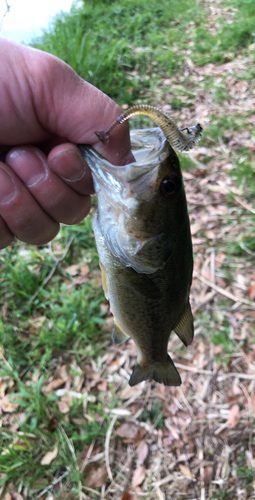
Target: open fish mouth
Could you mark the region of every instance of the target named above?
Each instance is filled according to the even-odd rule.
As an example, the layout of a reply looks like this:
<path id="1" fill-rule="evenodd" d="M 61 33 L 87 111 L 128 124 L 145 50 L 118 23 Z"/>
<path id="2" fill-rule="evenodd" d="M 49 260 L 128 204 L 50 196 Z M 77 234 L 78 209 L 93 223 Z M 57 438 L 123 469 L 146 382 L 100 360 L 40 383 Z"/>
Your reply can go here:
<path id="1" fill-rule="evenodd" d="M 84 145 L 79 146 L 92 172 L 96 192 L 104 190 L 104 196 L 111 198 L 111 206 L 116 205 L 121 206 L 126 205 L 127 209 L 134 203 L 135 199 L 142 201 L 148 201 L 152 195 L 159 165 L 167 156 L 169 147 L 164 135 L 159 128 L 136 130 L 130 132 L 131 142 L 131 149 L 136 161 L 124 166 L 114 166 L 93 149 Z"/>

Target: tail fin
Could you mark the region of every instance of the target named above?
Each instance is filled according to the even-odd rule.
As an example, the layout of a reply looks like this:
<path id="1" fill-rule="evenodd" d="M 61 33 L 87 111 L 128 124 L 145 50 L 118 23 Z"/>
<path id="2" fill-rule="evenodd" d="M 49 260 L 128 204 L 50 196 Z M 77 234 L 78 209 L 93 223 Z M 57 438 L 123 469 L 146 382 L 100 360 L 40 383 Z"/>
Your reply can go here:
<path id="1" fill-rule="evenodd" d="M 156 381 L 165 385 L 173 386 L 177 386 L 181 385 L 181 379 L 179 374 L 173 362 L 169 356 L 166 362 L 156 364 L 152 364 L 149 366 L 141 366 L 136 363 L 129 381 L 129 385 L 133 386 L 143 381 L 143 380 L 152 379 Z"/>

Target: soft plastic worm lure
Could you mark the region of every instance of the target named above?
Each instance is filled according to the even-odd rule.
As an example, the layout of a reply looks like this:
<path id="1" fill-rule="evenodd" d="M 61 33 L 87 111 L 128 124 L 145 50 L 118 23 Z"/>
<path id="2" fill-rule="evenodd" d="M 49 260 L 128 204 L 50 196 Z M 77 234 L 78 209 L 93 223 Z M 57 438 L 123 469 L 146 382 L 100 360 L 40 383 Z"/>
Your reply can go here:
<path id="1" fill-rule="evenodd" d="M 155 107 L 147 105 L 138 105 L 130 108 L 114 121 L 108 129 L 104 131 L 96 131 L 95 133 L 103 144 L 107 144 L 111 132 L 116 126 L 121 124 L 133 116 L 139 114 L 145 115 L 154 120 L 161 129 L 172 148 L 179 152 L 188 152 L 196 148 L 200 140 L 203 130 L 200 124 L 193 125 L 192 127 L 188 128 L 179 129 L 172 118 Z M 181 133 L 186 129 L 187 134 Z"/>

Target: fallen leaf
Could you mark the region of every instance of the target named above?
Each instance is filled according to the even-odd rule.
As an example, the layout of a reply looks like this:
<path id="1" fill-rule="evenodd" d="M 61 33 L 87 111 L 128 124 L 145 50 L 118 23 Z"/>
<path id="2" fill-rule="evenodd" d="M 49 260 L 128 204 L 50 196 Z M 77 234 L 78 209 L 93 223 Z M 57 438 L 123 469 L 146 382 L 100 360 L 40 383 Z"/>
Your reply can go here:
<path id="1" fill-rule="evenodd" d="M 18 406 L 16 403 L 9 401 L 9 400 L 7 395 L 0 399 L 0 407 L 4 412 L 9 413 L 15 412 Z"/>
<path id="2" fill-rule="evenodd" d="M 145 477 L 145 467 L 144 465 L 140 465 L 134 472 L 132 480 L 132 486 L 134 487 L 138 486 L 144 481 Z"/>
<path id="3" fill-rule="evenodd" d="M 77 285 L 85 283 L 89 281 L 89 278 L 86 276 L 80 275 L 75 277 L 74 276 L 73 283 L 75 285 Z"/>
<path id="4" fill-rule="evenodd" d="M 5 393 L 5 390 L 8 385 L 8 384 L 7 380 L 0 380 L 0 397 L 3 397 Z"/>
<path id="5" fill-rule="evenodd" d="M 248 486 L 252 487 L 254 491 L 255 489 L 255 478 L 252 482 L 247 485 Z"/>
<path id="6" fill-rule="evenodd" d="M 240 414 L 240 409 L 238 404 L 234 404 L 231 408 L 228 415 L 228 421 L 230 425 L 230 427 L 234 427 L 239 423 L 241 415 Z"/>
<path id="7" fill-rule="evenodd" d="M 61 399 L 61 401 L 57 401 L 56 403 L 58 407 L 60 412 L 63 414 L 69 413 L 70 408 L 69 404 L 70 406 L 71 399 L 67 397 L 63 396 Z"/>
<path id="8" fill-rule="evenodd" d="M 138 397 L 141 393 L 142 392 L 141 389 L 137 388 L 136 386 L 132 387 L 131 386 L 127 386 L 123 391 L 120 396 L 121 399 L 128 399 L 132 397 L 137 396 Z"/>
<path id="9" fill-rule="evenodd" d="M 58 448 L 57 446 L 51 451 L 47 452 L 41 460 L 40 463 L 42 465 L 48 465 L 57 457 L 58 453 Z"/>
<path id="10" fill-rule="evenodd" d="M 50 418 L 48 422 L 48 426 L 47 424 L 48 429 L 50 432 L 54 432 L 58 426 L 59 422 L 57 418 L 54 416 Z"/>
<path id="11" fill-rule="evenodd" d="M 203 475 L 204 486 L 209 486 L 212 480 L 212 476 L 213 470 L 211 466 L 209 466 L 204 468 Z"/>
<path id="12" fill-rule="evenodd" d="M 123 422 L 116 430 L 115 432 L 117 436 L 121 437 L 123 439 L 124 443 L 133 443 L 137 445 L 143 438 L 146 433 L 145 429 L 139 426 L 138 426 L 132 422 Z"/>
<path id="13" fill-rule="evenodd" d="M 98 390 L 101 391 L 105 392 L 106 391 L 108 386 L 107 381 L 108 380 L 102 379 L 101 380 L 97 385 Z"/>
<path id="14" fill-rule="evenodd" d="M 184 453 L 180 455 L 177 460 L 177 463 L 184 462 L 188 459 L 191 459 L 189 458 L 193 457 L 193 454 L 192 453 L 186 454 L 188 453 Z"/>
<path id="15" fill-rule="evenodd" d="M 7 301 L 5 302 L 4 302 L 1 308 L 0 315 L 1 316 L 4 318 L 6 318 L 8 309 L 8 305 L 9 305 Z"/>
<path id="16" fill-rule="evenodd" d="M 255 299 L 255 283 L 252 282 L 250 286 L 246 289 L 246 293 L 248 297 L 252 300 Z"/>
<path id="17" fill-rule="evenodd" d="M 191 233 L 192 237 L 194 235 L 201 229 L 202 225 L 202 224 L 198 222 L 199 223 L 195 223 L 191 224 Z"/>
<path id="18" fill-rule="evenodd" d="M 12 500 L 23 500 L 24 498 L 20 493 L 16 492 L 12 492 Z"/>
<path id="19" fill-rule="evenodd" d="M 141 465 L 143 464 L 147 457 L 148 456 L 149 448 L 147 444 L 143 439 L 139 444 L 137 448 L 137 456 L 138 464 Z"/>
<path id="20" fill-rule="evenodd" d="M 138 500 L 138 498 L 133 491 L 129 488 L 130 489 L 126 490 L 121 498 L 121 500 Z"/>
<path id="21" fill-rule="evenodd" d="M 108 331 L 112 330 L 113 324 L 113 316 L 109 316 L 111 317 L 104 318 L 106 322 L 105 324 L 100 325 L 100 329 L 103 331 Z"/>
<path id="22" fill-rule="evenodd" d="M 62 386 L 65 382 L 62 378 L 57 378 L 48 383 L 43 389 L 45 395 L 48 396 L 52 391 L 53 390 L 58 388 Z"/>
<path id="23" fill-rule="evenodd" d="M 181 464 L 179 464 L 179 468 L 182 474 L 187 477 L 194 477 L 194 476 L 191 472 L 189 467 L 185 465 Z"/>
<path id="24" fill-rule="evenodd" d="M 77 275 L 79 271 L 80 265 L 79 265 L 73 264 L 75 265 L 71 265 L 64 270 L 73 276 Z"/>
<path id="25" fill-rule="evenodd" d="M 106 467 L 101 467 L 103 468 L 93 469 L 92 469 L 86 479 L 86 486 L 90 488 L 97 487 L 102 487 L 108 477 L 108 475 Z"/>
<path id="26" fill-rule="evenodd" d="M 135 424 L 131 422 L 124 422 L 116 429 L 115 434 L 121 438 L 130 440 L 132 440 L 128 442 L 132 442 L 134 439 L 136 435 L 138 430 L 138 426 Z"/>
<path id="27" fill-rule="evenodd" d="M 83 276 L 85 276 L 89 273 L 90 269 L 88 265 L 89 264 L 83 264 L 80 269 L 80 274 Z"/>
<path id="28" fill-rule="evenodd" d="M 29 324 L 30 324 L 36 328 L 40 328 L 42 326 L 46 319 L 46 316 L 40 316 L 36 317 L 29 319 Z"/>

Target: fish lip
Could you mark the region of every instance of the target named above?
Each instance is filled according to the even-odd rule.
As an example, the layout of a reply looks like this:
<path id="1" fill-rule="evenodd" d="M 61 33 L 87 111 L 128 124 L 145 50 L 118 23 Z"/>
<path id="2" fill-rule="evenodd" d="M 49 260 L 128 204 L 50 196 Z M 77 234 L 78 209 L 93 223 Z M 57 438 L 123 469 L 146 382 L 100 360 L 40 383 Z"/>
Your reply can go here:
<path id="1" fill-rule="evenodd" d="M 153 139 L 155 136 L 159 144 L 154 146 L 154 151 L 141 161 L 132 162 L 125 165 L 114 165 L 112 164 L 100 154 L 88 145 L 79 144 L 78 146 L 89 165 L 94 175 L 98 176 L 98 167 L 95 165 L 98 161 L 102 170 L 111 174 L 114 178 L 126 183 L 132 182 L 158 166 L 159 162 L 163 161 L 167 155 L 169 144 L 160 128 L 156 127 L 151 129 L 145 129 L 130 131 L 131 143 L 132 148 L 132 140 L 135 141 L 137 136 L 148 136 L 149 133 Z M 146 145 L 145 141 L 143 145 Z"/>

